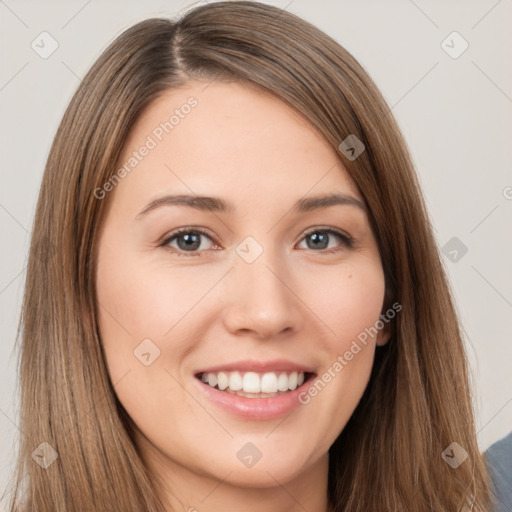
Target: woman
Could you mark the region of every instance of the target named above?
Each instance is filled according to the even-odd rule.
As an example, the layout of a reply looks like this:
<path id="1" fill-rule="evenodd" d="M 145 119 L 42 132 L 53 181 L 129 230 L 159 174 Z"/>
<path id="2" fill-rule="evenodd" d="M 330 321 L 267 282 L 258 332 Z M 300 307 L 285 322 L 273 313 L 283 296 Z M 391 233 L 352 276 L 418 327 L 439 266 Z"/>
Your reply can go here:
<path id="1" fill-rule="evenodd" d="M 464 349 L 457 319 L 408 150 L 391 113 L 374 83 L 350 54 L 318 29 L 286 12 L 260 3 L 235 1 L 203 6 L 188 12 L 179 22 L 153 18 L 128 29 L 103 53 L 82 82 L 64 116 L 50 152 L 37 206 L 22 314 L 21 405 L 22 437 L 14 511 L 22 499 L 32 511 L 152 511 L 201 510 L 420 511 L 489 510 L 489 482 L 476 440 Z"/>

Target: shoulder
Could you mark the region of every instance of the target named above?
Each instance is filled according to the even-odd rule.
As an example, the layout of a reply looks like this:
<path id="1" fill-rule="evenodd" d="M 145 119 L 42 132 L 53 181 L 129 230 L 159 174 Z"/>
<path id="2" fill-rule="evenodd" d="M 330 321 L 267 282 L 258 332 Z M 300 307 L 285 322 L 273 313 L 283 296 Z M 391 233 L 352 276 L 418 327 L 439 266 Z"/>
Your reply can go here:
<path id="1" fill-rule="evenodd" d="M 504 438 L 491 445 L 485 454 L 486 461 L 489 471 L 495 494 L 496 504 L 495 512 L 510 512 L 512 509 L 512 432 Z"/>

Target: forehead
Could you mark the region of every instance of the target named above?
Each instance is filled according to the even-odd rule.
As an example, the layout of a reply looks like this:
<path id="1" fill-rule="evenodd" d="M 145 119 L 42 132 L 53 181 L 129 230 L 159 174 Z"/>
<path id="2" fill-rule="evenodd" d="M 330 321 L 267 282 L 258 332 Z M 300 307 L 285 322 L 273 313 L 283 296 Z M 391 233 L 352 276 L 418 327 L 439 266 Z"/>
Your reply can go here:
<path id="1" fill-rule="evenodd" d="M 124 167 L 130 171 L 116 188 L 116 195 L 122 194 L 133 204 L 152 199 L 164 191 L 238 197 L 239 201 L 259 198 L 260 206 L 265 199 L 275 203 L 276 198 L 283 201 L 289 196 L 292 201 L 311 192 L 341 191 L 361 198 L 359 191 L 343 166 L 335 149 L 329 145 L 311 123 L 276 96 L 257 88 L 236 82 L 198 82 L 194 81 L 181 88 L 167 91 L 146 109 L 132 128 L 118 163 L 119 168 Z"/>

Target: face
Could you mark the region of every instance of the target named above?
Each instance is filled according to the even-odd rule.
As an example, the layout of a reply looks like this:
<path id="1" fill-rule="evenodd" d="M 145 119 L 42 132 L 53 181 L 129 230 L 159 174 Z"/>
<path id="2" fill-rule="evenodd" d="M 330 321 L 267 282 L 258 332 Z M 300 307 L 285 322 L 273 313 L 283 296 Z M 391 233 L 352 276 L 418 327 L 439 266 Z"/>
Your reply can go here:
<path id="1" fill-rule="evenodd" d="M 304 473 L 326 469 L 328 450 L 352 414 L 368 383 L 376 344 L 386 343 L 386 334 L 369 329 L 378 322 L 384 299 L 384 278 L 379 252 L 360 193 L 334 151 L 308 122 L 276 97 L 238 83 L 191 83 L 182 89 L 169 91 L 150 106 L 134 126 L 119 161 L 120 180 L 96 193 L 109 203 L 98 245 L 96 280 L 100 332 L 109 371 L 118 398 L 137 427 L 136 442 L 144 458 L 162 474 L 186 475 L 190 478 L 225 479 L 239 486 L 260 487 L 295 481 Z M 313 200 L 338 194 L 328 201 Z"/>

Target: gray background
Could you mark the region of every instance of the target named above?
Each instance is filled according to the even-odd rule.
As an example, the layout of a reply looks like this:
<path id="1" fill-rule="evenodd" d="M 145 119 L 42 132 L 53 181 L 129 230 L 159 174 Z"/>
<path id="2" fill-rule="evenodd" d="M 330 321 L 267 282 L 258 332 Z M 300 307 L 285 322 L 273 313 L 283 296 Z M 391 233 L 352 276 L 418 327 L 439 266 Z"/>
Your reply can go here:
<path id="1" fill-rule="evenodd" d="M 268 2 L 302 16 L 331 35 L 359 60 L 381 89 L 403 131 L 419 174 L 437 237 L 467 335 L 466 340 L 471 363 L 478 437 L 482 451 L 512 430 L 511 326 L 512 300 L 512 175 L 511 171 L 512 79 L 511 0 L 447 1 L 408 0 L 384 1 L 327 1 L 288 0 Z M 60 119 L 78 83 L 100 53 L 121 32 L 143 18 L 174 15 L 199 2 L 175 1 L 46 1 L 0 0 L 0 65 L 1 151 L 0 225 L 2 244 L 0 271 L 0 495 L 7 486 L 16 453 L 17 428 L 17 350 L 15 335 L 24 283 L 28 243 L 38 191 L 47 154 Z M 50 49 L 50 38 L 39 35 L 46 30 L 59 45 L 53 54 L 43 59 L 30 45 Z M 466 40 L 469 47 L 459 55 Z M 451 34 L 456 30 L 463 39 Z"/>

